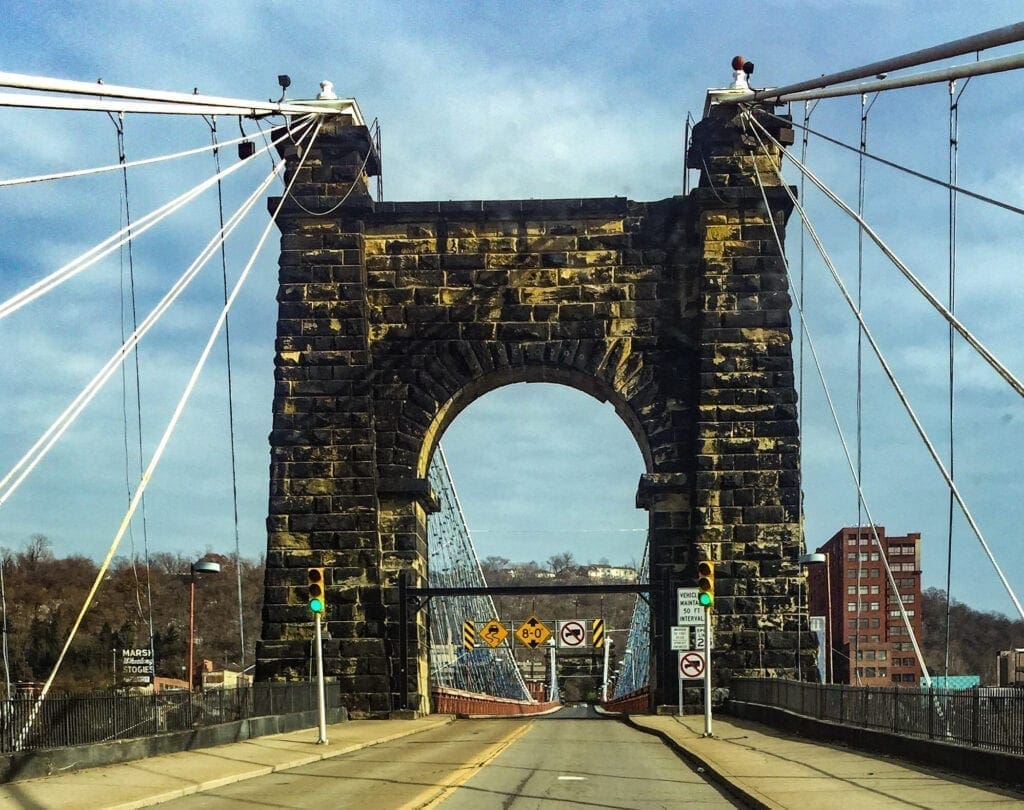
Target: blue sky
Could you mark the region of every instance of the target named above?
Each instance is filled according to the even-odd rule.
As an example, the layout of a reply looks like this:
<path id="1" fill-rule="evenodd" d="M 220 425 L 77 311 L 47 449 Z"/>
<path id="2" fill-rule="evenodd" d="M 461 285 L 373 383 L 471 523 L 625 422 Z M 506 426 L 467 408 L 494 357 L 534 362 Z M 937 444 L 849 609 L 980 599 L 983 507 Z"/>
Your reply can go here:
<path id="1" fill-rule="evenodd" d="M 706 89 L 728 83 L 730 57 L 739 52 L 756 63 L 755 85 L 781 85 L 1013 23 L 1018 3 L 579 3 L 0 3 L 0 30 L 6 71 L 252 98 L 277 97 L 277 73 L 292 75 L 291 97 L 312 96 L 324 78 L 383 124 L 384 198 L 394 200 L 622 195 L 649 201 L 681 193 L 682 137 L 687 112 L 699 117 Z M 642 459 L 612 409 L 571 390 L 524 384 L 488 394 L 460 415 L 443 441 L 480 554 L 539 560 L 566 549 L 582 560 L 628 562 L 640 556 L 646 516 L 632 505 Z M 0 466 L 6 471 L 119 344 L 122 259 L 114 256 L 0 324 Z M 25 486 L 0 511 L 0 545 L 16 548 L 33 532 L 47 534 L 58 551 L 102 555 L 126 507 L 122 392 L 116 378 Z M 208 369 L 146 499 L 149 548 L 186 553 L 233 550 L 223 353 Z M 965 351 L 958 351 L 957 472 L 972 510 L 1015 588 L 1024 585 L 1024 487 L 1019 479 L 1024 413 L 1020 399 Z M 943 485 L 872 360 L 864 362 L 864 484 L 872 514 L 890 533 L 923 532 L 925 585 L 944 585 L 947 501 Z M 119 176 L 0 191 L 0 298 L 7 298 L 118 228 L 123 200 Z M 277 249 L 271 241 L 232 316 L 242 552 L 254 556 L 264 549 Z M 964 200 L 960 206 L 958 313 L 1017 375 L 1024 374 L 1019 332 L 1023 304 L 1018 269 L 1024 234 L 1019 217 Z M 946 328 L 871 247 L 864 260 L 865 316 L 945 455 Z M 1017 150 L 1024 117 L 1019 73 L 974 79 L 962 98 L 960 118 L 960 183 L 1021 206 L 1024 202 Z M 944 298 L 947 269 L 946 193 L 872 165 L 867 172 L 867 217 L 930 287 Z M 217 312 L 221 270 L 213 265 L 141 349 L 144 448 L 151 452 Z M 0 178 L 116 161 L 115 129 L 104 115 L 0 110 Z M 869 118 L 869 149 L 941 178 L 947 173 L 948 94 L 944 86 L 890 92 L 877 100 Z M 857 519 L 857 500 L 810 364 L 803 393 L 806 533 L 811 547 Z M 855 327 L 807 244 L 807 315 L 849 442 L 854 439 Z M 206 241 L 217 219 L 215 201 L 205 198 L 140 240 L 133 252 L 139 313 L 145 313 Z M 982 608 L 1011 612 L 1011 605 L 960 519 L 954 533 L 954 596 Z M 210 139 L 204 122 L 128 118 L 125 135 L 128 159 L 199 146 Z M 129 202 L 136 218 L 210 173 L 210 157 L 129 174 Z M 856 275 L 856 230 L 817 195 L 807 192 L 808 209 L 848 284 Z M 856 204 L 856 158 L 812 138 L 808 163 L 849 202 Z M 859 100 L 823 101 L 812 117 L 814 127 L 850 143 L 858 138 Z M 229 244 L 229 276 L 237 274 L 267 217 L 259 205 L 243 233 Z M 264 157 L 225 190 L 230 210 L 270 166 Z M 796 257 L 799 235 L 795 217 L 788 233 L 790 256 Z M 237 135 L 236 121 L 220 120 L 221 138 Z M 132 539 L 141 551 L 138 521 Z"/>

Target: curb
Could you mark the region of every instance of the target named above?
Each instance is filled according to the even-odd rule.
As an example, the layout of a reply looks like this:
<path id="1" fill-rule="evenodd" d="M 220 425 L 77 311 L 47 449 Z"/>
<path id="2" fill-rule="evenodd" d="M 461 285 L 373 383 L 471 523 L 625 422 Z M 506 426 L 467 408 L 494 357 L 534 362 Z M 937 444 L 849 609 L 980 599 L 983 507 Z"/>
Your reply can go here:
<path id="1" fill-rule="evenodd" d="M 108 806 L 107 810 L 134 810 L 197 794 L 232 784 L 344 755 L 444 726 L 453 722 L 456 718 L 450 715 L 442 715 L 438 722 L 422 728 L 398 732 L 368 741 L 355 743 L 313 754 L 298 754 L 295 758 L 269 766 L 261 766 L 242 772 L 212 779 L 199 783 L 119 804 Z"/>
<path id="2" fill-rule="evenodd" d="M 656 736 L 689 765 L 699 772 L 706 780 L 741 802 L 744 806 L 758 810 L 772 810 L 772 806 L 767 804 L 722 774 L 712 763 L 685 747 L 669 734 L 659 729 L 651 728 L 635 722 L 628 714 L 621 714 L 618 719 L 625 724 L 638 731 Z"/>

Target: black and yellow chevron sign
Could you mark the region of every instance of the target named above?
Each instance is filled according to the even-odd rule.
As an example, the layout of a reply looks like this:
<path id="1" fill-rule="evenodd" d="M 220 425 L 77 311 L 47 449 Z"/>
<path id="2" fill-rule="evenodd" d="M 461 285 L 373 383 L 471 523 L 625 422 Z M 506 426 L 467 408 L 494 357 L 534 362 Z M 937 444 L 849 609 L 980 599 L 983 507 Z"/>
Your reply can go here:
<path id="1" fill-rule="evenodd" d="M 465 649 L 472 650 L 475 648 L 476 640 L 475 623 L 471 620 L 467 620 L 463 622 L 463 645 Z"/>
<path id="2" fill-rule="evenodd" d="M 605 629 L 604 620 L 599 618 L 592 621 L 592 643 L 595 648 L 603 648 L 605 641 Z"/>

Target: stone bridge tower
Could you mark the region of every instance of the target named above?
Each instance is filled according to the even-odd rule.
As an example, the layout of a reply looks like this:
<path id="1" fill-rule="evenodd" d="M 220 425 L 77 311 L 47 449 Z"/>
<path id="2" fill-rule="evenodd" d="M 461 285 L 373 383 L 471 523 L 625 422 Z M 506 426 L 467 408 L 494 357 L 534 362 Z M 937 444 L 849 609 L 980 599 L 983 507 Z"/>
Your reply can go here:
<path id="1" fill-rule="evenodd" d="M 306 678 L 313 630 L 303 594 L 307 566 L 325 566 L 328 580 L 326 667 L 339 681 L 353 715 L 382 716 L 398 708 L 399 571 L 410 571 L 415 584 L 426 584 L 427 523 L 435 502 L 426 480 L 429 459 L 449 423 L 474 399 L 503 384 L 542 381 L 566 384 L 612 404 L 635 438 L 646 465 L 635 504 L 648 512 L 653 591 L 651 675 L 656 703 L 675 701 L 675 654 L 668 650 L 668 627 L 675 623 L 675 587 L 695 584 L 696 561 L 708 555 L 717 561 L 716 677 L 791 672 L 796 665 L 800 476 L 787 275 L 772 234 L 771 216 L 782 233 L 790 208 L 777 174 L 778 154 L 758 156 L 758 144 L 745 136 L 734 105 L 721 104 L 696 127 L 688 165 L 702 170 L 699 187 L 686 196 L 642 203 L 620 198 L 375 203 L 366 180 L 379 170 L 366 127 L 352 116 L 330 118 L 303 163 L 281 217 L 280 287 L 263 634 L 257 653 L 258 680 Z M 419 645 L 407 669 L 414 708 L 428 711 L 427 638 L 421 616 L 409 634 Z M 767 186 L 768 210 L 753 176 L 756 163 Z M 288 179 L 295 175 L 301 156 L 288 147 Z M 785 140 L 788 129 L 766 116 L 764 125 Z M 804 639 L 805 669 L 811 669 L 813 640 Z"/>

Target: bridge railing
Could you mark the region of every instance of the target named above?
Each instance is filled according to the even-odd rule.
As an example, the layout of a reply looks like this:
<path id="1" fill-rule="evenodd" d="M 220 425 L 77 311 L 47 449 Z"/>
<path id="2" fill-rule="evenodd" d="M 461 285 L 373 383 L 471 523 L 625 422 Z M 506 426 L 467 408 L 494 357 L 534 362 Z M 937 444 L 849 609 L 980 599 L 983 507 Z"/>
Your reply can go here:
<path id="1" fill-rule="evenodd" d="M 261 683 L 245 687 L 196 691 L 165 691 L 158 694 L 124 694 L 110 691 L 47 697 L 38 712 L 34 711 L 36 698 L 29 696 L 0 701 L 0 753 L 101 743 L 114 740 L 137 738 L 262 716 L 310 711 L 317 708 L 315 685 L 309 682 L 275 684 Z M 327 706 L 339 706 L 340 696 L 338 683 L 327 683 Z"/>
<path id="2" fill-rule="evenodd" d="M 982 688 L 962 690 L 831 685 L 776 679 L 733 679 L 730 688 L 730 699 L 777 707 L 808 717 L 850 726 L 887 731 L 894 734 L 942 741 L 953 744 L 1024 755 L 1024 689 Z"/>

